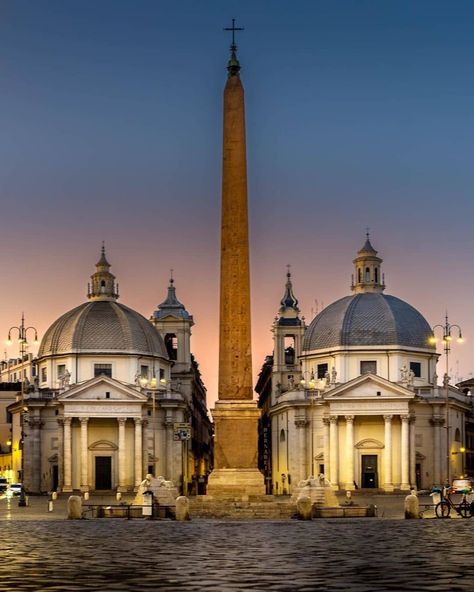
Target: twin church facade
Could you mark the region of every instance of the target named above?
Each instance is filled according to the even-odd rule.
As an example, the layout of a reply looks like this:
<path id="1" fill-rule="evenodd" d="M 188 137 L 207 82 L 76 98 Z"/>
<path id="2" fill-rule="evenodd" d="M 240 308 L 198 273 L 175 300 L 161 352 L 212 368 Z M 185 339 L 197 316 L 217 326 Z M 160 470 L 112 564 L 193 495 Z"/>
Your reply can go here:
<path id="1" fill-rule="evenodd" d="M 301 316 L 290 273 L 273 327 L 274 351 L 266 360 L 256 386 L 261 414 L 259 425 L 260 470 L 264 473 L 267 493 L 287 495 L 300 480 L 323 474 L 335 489 L 374 488 L 388 492 L 429 487 L 446 479 L 448 460 L 451 477 L 464 473 L 462 447 L 466 440 L 465 421 L 470 409 L 470 398 L 454 386 L 438 386 L 437 359 L 432 330 L 422 315 L 406 302 L 386 294 L 380 259 L 368 238 L 354 260 L 353 293 L 324 308 L 307 327 Z M 103 250 L 88 290 L 88 301 L 59 317 L 43 335 L 37 359 L 28 361 L 36 370 L 12 406 L 12 473 L 30 492 L 63 491 L 134 491 L 147 473 L 175 481 L 185 493 L 204 493 L 212 464 L 212 427 L 206 404 L 206 392 L 190 347 L 193 319 L 176 296 L 174 282 L 171 278 L 167 296 L 148 319 L 118 302 L 116 283 Z"/>
<path id="2" fill-rule="evenodd" d="M 273 328 L 274 350 L 266 360 L 256 386 L 261 416 L 259 423 L 259 462 L 263 477 L 256 471 L 256 426 L 258 411 L 252 399 L 244 96 L 235 44 L 233 39 L 224 100 L 224 149 L 221 266 L 221 337 L 219 358 L 219 400 L 214 411 L 215 439 L 206 403 L 206 391 L 190 347 L 193 318 L 179 301 L 171 278 L 166 298 L 148 318 L 118 302 L 118 289 L 103 248 L 88 290 L 88 301 L 59 317 L 44 334 L 37 358 L 2 366 L 2 381 L 9 382 L 21 371 L 21 390 L 8 410 L 12 415 L 11 469 L 14 481 L 22 481 L 27 491 L 134 491 L 148 473 L 176 482 L 183 493 L 204 493 L 215 453 L 215 470 L 209 488 L 234 488 L 261 492 L 264 477 L 266 493 L 287 494 L 301 480 L 321 474 L 337 489 L 376 488 L 387 492 L 427 487 L 463 472 L 461 448 L 466 439 L 465 419 L 469 409 L 468 397 L 445 381 L 444 389 L 440 389 L 436 372 L 437 356 L 430 327 L 418 310 L 394 296 L 386 295 L 381 262 L 368 237 L 355 259 L 351 294 L 329 305 L 306 326 L 298 308 L 290 273 Z"/>
<path id="3" fill-rule="evenodd" d="M 380 260 L 368 237 L 353 262 L 352 295 L 341 298 L 321 311 L 307 327 L 301 317 L 289 272 L 279 312 L 273 324 L 274 352 L 265 361 L 256 386 L 262 415 L 260 426 L 260 465 L 265 474 L 267 493 L 288 493 L 300 480 L 323 475 L 337 489 L 377 488 L 386 492 L 426 488 L 465 473 L 464 452 L 466 417 L 470 410 L 470 397 L 444 380 L 444 386 L 440 388 L 436 369 L 438 358 L 430 325 L 415 308 L 394 296 L 386 295 Z"/>

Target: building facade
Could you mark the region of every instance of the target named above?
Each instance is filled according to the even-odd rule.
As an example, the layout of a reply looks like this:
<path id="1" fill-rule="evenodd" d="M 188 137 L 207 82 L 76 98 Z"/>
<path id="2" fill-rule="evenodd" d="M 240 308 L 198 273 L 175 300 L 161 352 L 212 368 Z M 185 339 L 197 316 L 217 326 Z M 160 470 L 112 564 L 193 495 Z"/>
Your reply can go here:
<path id="1" fill-rule="evenodd" d="M 323 473 L 335 489 L 377 488 L 387 492 L 430 487 L 445 481 L 449 472 L 450 478 L 464 473 L 462 450 L 465 440 L 465 421 L 470 401 L 462 391 L 450 385 L 445 376 L 443 388 L 439 386 L 436 371 L 437 358 L 432 330 L 422 315 L 406 302 L 386 294 L 380 259 L 368 238 L 354 260 L 352 295 L 344 297 L 322 310 L 307 328 L 301 316 L 289 273 L 279 313 L 273 325 L 274 345 L 271 383 L 260 381 L 265 388 L 258 387 L 261 408 L 266 410 L 262 425 L 271 424 L 271 468 L 268 476 L 274 494 L 289 493 L 297 481 Z"/>
<path id="2" fill-rule="evenodd" d="M 172 281 L 165 301 L 152 316 L 151 321 L 117 301 L 120 295 L 103 248 L 88 290 L 88 301 L 61 316 L 47 330 L 41 342 L 31 383 L 18 394 L 16 402 L 8 408 L 12 415 L 12 448 L 22 452 L 13 458 L 13 470 L 28 492 L 65 491 L 134 491 L 147 473 L 173 480 L 185 492 L 210 471 L 211 426 L 206 407 L 206 392 L 190 350 L 192 318 L 177 300 Z M 174 338 L 159 333 L 166 325 L 173 327 Z M 170 304 L 170 295 L 174 298 L 174 309 Z M 176 349 L 179 359 L 173 358 Z M 173 312 L 179 311 L 174 321 Z"/>

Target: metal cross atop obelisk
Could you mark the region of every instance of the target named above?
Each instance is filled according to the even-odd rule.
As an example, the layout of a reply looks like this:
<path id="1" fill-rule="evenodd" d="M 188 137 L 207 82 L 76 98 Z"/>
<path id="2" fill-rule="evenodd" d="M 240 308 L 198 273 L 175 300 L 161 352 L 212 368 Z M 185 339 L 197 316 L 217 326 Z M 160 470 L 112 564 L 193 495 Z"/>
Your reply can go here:
<path id="1" fill-rule="evenodd" d="M 236 47 L 235 40 L 235 32 L 238 31 L 242 31 L 245 29 L 242 27 L 235 27 L 235 20 L 233 17 L 232 22 L 232 27 L 227 27 L 222 30 L 227 31 L 232 31 L 232 39 L 231 50 L 235 50 L 237 46 Z"/>

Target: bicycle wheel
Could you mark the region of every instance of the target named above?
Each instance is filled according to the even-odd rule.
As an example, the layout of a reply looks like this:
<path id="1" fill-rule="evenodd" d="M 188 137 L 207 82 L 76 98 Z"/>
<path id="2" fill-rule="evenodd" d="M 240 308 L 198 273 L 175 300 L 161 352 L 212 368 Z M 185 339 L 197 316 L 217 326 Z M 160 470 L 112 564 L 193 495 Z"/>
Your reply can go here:
<path id="1" fill-rule="evenodd" d="M 457 509 L 462 518 L 469 518 L 473 515 L 471 515 L 471 511 L 470 504 L 466 501 L 468 500 L 464 500 L 460 502 L 460 503 L 457 507 Z"/>
<path id="2" fill-rule="evenodd" d="M 435 508 L 435 511 L 437 518 L 445 518 L 449 517 L 451 508 L 448 502 L 443 500 L 438 503 Z"/>

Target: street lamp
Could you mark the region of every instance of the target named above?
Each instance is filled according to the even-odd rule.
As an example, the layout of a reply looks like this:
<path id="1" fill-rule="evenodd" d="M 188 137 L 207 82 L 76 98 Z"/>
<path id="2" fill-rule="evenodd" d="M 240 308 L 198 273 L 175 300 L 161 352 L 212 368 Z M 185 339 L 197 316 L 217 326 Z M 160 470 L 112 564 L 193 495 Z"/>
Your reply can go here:
<path id="1" fill-rule="evenodd" d="M 21 361 L 20 366 L 20 383 L 21 387 L 20 398 L 21 407 L 20 416 L 20 430 L 21 450 L 21 480 L 23 485 L 24 479 L 24 413 L 29 409 L 24 405 L 25 381 L 25 372 L 22 366 L 25 356 L 26 350 L 28 346 L 27 336 L 30 331 L 34 331 L 34 345 L 38 344 L 38 336 L 37 329 L 32 326 L 25 326 L 25 322 L 24 313 L 22 313 L 21 322 L 20 326 L 13 326 L 9 329 L 6 343 L 8 346 L 12 345 L 12 333 L 18 332 L 18 340 L 20 357 Z M 18 506 L 26 506 L 26 501 L 24 489 L 22 484 Z"/>
<path id="2" fill-rule="evenodd" d="M 300 382 L 301 387 L 305 390 L 305 398 L 310 400 L 311 408 L 311 432 L 310 430 L 311 438 L 311 477 L 315 477 L 314 464 L 314 411 L 314 407 L 317 400 L 321 400 L 323 391 L 326 384 L 324 379 L 315 380 L 314 372 L 312 369 L 309 380 L 304 379 L 309 374 L 308 370 L 303 373 L 303 377 Z"/>
<path id="3" fill-rule="evenodd" d="M 446 312 L 444 325 L 439 324 L 432 326 L 433 336 L 429 341 L 433 344 L 437 344 L 437 339 L 434 334 L 437 328 L 442 330 L 442 342 L 445 356 L 446 370 L 443 379 L 443 384 L 445 392 L 445 407 L 446 441 L 446 481 L 449 486 L 451 479 L 450 471 L 451 462 L 449 432 L 450 428 L 449 421 L 449 355 L 453 338 L 452 333 L 457 333 L 457 337 L 456 341 L 463 344 L 464 340 L 460 326 L 456 324 L 451 324 L 448 319 L 448 314 Z"/>

